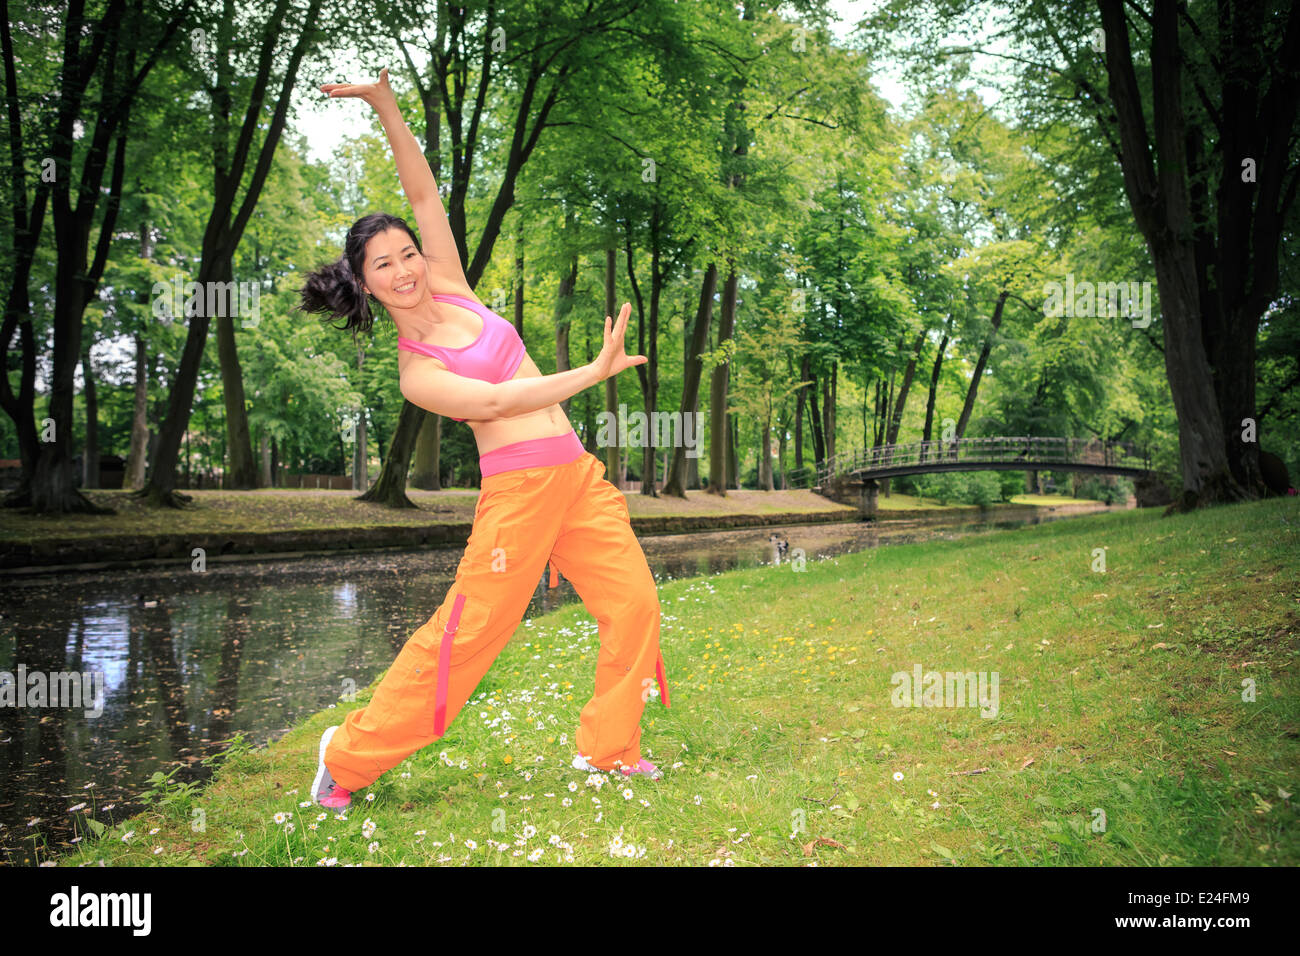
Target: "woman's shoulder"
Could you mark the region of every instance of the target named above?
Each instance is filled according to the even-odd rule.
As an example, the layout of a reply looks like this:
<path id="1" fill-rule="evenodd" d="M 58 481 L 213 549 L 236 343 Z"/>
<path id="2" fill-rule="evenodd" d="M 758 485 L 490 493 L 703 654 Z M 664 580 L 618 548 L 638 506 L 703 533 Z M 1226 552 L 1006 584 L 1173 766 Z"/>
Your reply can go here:
<path id="1" fill-rule="evenodd" d="M 470 300 L 481 305 L 485 305 L 466 283 L 450 283 L 449 282 L 430 283 L 431 296 L 435 297 L 442 296 L 454 296 Z"/>

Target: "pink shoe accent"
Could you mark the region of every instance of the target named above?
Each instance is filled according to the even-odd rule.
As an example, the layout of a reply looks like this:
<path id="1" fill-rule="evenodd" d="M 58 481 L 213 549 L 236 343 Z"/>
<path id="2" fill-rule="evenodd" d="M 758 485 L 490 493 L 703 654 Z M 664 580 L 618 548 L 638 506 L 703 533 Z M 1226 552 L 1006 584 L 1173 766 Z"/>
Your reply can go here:
<path id="1" fill-rule="evenodd" d="M 665 707 L 670 709 L 669 694 L 668 687 L 666 681 L 666 676 L 662 653 L 659 653 L 656 666 L 656 675 L 664 705 Z"/>
<path id="2" fill-rule="evenodd" d="M 351 791 L 346 790 L 335 784 L 329 796 L 325 797 L 320 800 L 320 805 L 327 808 L 341 808 L 349 806 L 351 801 Z"/>
<path id="3" fill-rule="evenodd" d="M 434 735 L 441 738 L 445 729 L 445 723 L 447 688 L 449 674 L 450 654 L 452 640 L 458 628 L 461 613 L 466 600 L 464 593 L 457 595 L 441 642 L 438 665 L 437 688 L 435 702 L 435 720 Z"/>

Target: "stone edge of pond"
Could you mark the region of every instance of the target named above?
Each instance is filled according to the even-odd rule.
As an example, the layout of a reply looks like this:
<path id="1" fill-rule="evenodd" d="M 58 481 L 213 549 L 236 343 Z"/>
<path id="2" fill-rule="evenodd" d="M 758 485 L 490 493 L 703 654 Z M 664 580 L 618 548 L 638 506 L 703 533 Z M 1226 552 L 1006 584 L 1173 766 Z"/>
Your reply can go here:
<path id="1" fill-rule="evenodd" d="M 44 538 L 34 542 L 0 542 L 0 577 L 63 570 L 110 570 L 192 560 L 194 548 L 203 548 L 206 561 L 305 554 L 328 554 L 396 548 L 462 547 L 468 540 L 472 526 L 471 521 L 413 526 L 388 526 L 334 529 L 326 535 L 319 530 L 260 532 L 227 532 L 165 535 L 119 535 L 102 538 Z M 768 525 L 825 523 L 858 520 L 857 511 L 844 509 L 828 511 L 752 514 L 632 517 L 634 531 L 647 535 L 735 529 Z"/>

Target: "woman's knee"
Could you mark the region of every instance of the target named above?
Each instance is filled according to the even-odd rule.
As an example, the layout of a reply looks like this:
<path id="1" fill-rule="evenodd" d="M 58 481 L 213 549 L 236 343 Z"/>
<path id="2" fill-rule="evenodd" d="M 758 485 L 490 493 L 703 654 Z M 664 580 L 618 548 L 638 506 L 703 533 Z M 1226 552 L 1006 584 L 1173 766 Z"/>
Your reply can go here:
<path id="1" fill-rule="evenodd" d="M 651 620 L 658 622 L 661 611 L 658 591 L 652 580 L 629 588 L 625 595 L 628 613 L 639 620 Z"/>

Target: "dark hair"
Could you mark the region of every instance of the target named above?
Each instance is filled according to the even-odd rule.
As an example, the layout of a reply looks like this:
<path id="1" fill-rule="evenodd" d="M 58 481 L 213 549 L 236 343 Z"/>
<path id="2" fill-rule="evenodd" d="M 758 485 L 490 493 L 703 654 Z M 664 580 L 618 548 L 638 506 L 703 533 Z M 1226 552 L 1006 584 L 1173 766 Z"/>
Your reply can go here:
<path id="1" fill-rule="evenodd" d="M 347 232 L 341 257 L 308 274 L 300 291 L 302 311 L 324 315 L 329 319 L 340 317 L 346 320 L 345 325 L 333 328 L 352 331 L 354 340 L 358 332 L 369 332 L 375 320 L 369 303 L 374 297 L 363 292 L 362 285 L 365 251 L 368 241 L 376 235 L 392 228 L 403 229 L 423 256 L 419 240 L 404 219 L 385 213 L 371 213 L 357 220 Z"/>

